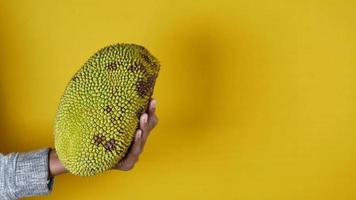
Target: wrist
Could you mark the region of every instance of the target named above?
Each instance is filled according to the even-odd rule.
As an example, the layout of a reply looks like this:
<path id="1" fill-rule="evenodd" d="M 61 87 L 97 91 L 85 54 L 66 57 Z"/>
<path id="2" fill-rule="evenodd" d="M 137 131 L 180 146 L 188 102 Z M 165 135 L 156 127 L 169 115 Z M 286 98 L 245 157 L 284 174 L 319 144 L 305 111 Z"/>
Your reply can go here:
<path id="1" fill-rule="evenodd" d="M 49 153 L 49 173 L 50 177 L 52 177 L 68 172 L 65 168 L 60 161 L 58 157 L 55 149 L 51 149 Z"/>

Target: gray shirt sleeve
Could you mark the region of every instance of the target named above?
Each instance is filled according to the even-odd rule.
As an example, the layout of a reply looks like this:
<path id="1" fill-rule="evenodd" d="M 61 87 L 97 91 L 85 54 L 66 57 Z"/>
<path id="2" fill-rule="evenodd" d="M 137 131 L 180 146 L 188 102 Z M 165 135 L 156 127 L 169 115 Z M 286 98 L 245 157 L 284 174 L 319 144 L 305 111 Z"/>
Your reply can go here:
<path id="1" fill-rule="evenodd" d="M 5 155 L 0 154 L 0 200 L 13 200 L 29 196 L 49 194 L 51 192 L 53 184 L 53 178 L 49 177 L 48 163 L 49 155 L 49 149 L 48 148 L 25 153 L 12 153 Z"/>

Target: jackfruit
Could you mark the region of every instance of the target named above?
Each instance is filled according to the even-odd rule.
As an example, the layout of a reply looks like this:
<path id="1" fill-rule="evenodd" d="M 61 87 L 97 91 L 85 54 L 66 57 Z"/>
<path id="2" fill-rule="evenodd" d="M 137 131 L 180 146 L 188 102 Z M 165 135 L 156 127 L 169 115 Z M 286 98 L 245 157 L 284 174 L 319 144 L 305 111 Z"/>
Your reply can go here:
<path id="1" fill-rule="evenodd" d="M 95 175 L 111 168 L 125 156 L 134 138 L 136 130 L 139 126 L 139 118 L 147 109 L 153 90 L 160 67 L 159 61 L 153 56 L 142 46 L 134 44 L 127 44 L 122 43 L 111 45 L 103 48 L 90 57 L 76 73 L 69 82 L 62 97 L 55 117 L 54 130 L 55 147 L 59 158 L 64 167 L 70 171 L 73 175 L 88 176 Z"/>

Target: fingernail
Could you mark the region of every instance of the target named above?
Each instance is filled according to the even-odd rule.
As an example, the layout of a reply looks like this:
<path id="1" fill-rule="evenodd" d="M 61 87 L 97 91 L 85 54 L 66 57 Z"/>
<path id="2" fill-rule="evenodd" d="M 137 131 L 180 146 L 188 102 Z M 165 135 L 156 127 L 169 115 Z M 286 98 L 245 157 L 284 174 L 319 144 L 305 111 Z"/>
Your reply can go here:
<path id="1" fill-rule="evenodd" d="M 148 116 L 145 112 L 144 117 L 144 121 L 143 119 L 144 123 L 147 123 L 148 120 Z"/>
<path id="2" fill-rule="evenodd" d="M 153 109 L 156 108 L 157 102 L 158 101 L 154 100 L 152 102 L 152 107 Z"/>
<path id="3" fill-rule="evenodd" d="M 137 139 L 141 139 L 142 133 L 142 132 L 143 131 L 139 130 L 138 129 L 137 136 L 136 135 Z"/>

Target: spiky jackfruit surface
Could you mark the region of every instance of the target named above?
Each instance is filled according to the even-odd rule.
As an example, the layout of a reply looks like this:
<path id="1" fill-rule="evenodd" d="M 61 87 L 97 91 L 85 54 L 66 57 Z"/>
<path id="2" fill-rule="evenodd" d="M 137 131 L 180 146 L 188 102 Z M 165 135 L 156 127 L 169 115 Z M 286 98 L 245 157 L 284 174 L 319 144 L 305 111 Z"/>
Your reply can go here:
<path id="1" fill-rule="evenodd" d="M 134 137 L 136 129 L 138 128 L 140 115 L 146 110 L 160 67 L 158 60 L 149 53 L 144 47 L 133 44 L 116 44 L 101 49 L 90 58 L 71 79 L 61 99 L 55 121 L 55 147 L 60 160 L 67 169 L 73 174 L 84 176 L 94 175 L 109 169 L 119 161 L 126 153 Z"/>

